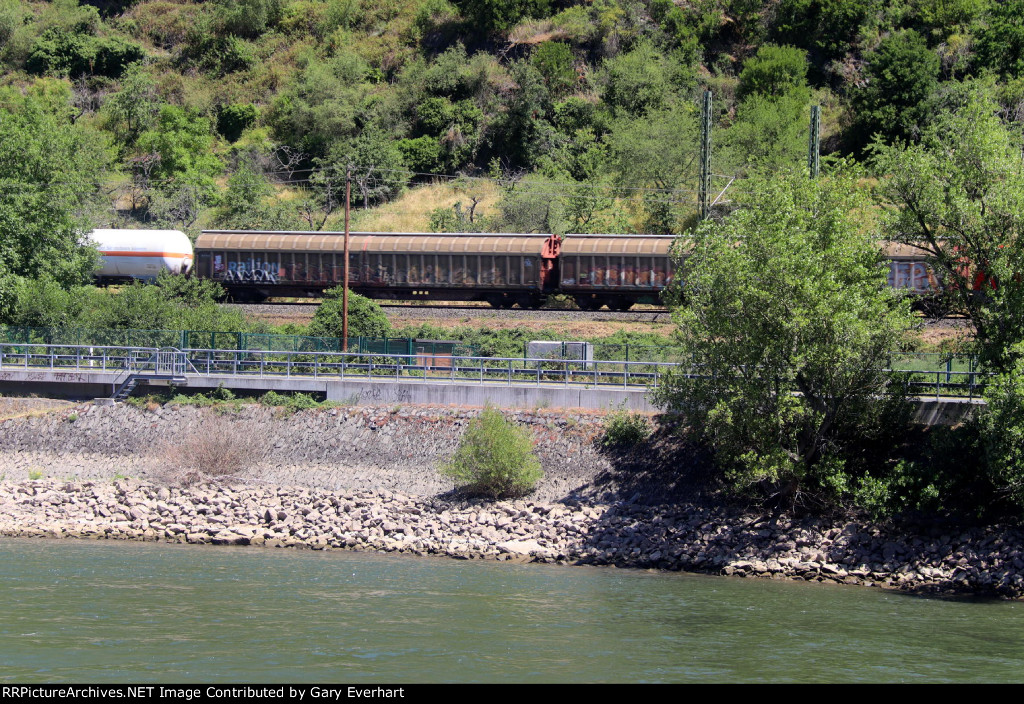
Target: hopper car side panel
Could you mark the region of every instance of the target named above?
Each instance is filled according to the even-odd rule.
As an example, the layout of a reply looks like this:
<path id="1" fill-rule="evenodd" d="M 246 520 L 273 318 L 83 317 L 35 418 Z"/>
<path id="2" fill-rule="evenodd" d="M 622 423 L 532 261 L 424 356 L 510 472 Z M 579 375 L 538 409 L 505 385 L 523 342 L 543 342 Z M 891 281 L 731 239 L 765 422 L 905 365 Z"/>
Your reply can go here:
<path id="1" fill-rule="evenodd" d="M 351 234 L 349 289 L 372 298 L 439 300 L 484 300 L 498 306 L 538 306 L 546 294 L 558 292 L 572 296 L 584 310 L 603 307 L 624 310 L 636 303 L 660 303 L 660 295 L 678 273 L 671 255 L 672 236 L 569 235 L 563 240 L 549 235 L 461 235 L 355 233 Z M 312 296 L 344 282 L 343 238 L 336 233 L 298 233 L 206 231 L 197 242 L 195 274 L 221 282 L 236 300 L 251 300 L 274 296 Z M 916 247 L 889 244 L 883 250 L 889 261 L 889 286 L 909 289 L 925 299 L 941 290 L 941 283 Z"/>
<path id="2" fill-rule="evenodd" d="M 349 288 L 355 292 L 375 298 L 458 300 L 479 300 L 538 303 L 553 284 L 554 255 L 547 236 L 391 234 L 354 233 L 350 239 Z M 315 295 L 344 281 L 343 239 L 336 234 L 261 233 L 262 238 L 251 233 L 205 231 L 197 243 L 197 275 L 221 282 L 235 298 Z"/>

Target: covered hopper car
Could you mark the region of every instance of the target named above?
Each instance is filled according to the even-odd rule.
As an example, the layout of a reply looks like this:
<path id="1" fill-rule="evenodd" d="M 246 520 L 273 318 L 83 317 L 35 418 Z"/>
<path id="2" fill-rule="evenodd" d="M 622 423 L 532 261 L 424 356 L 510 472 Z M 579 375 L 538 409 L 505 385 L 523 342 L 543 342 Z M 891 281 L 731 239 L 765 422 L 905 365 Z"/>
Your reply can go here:
<path id="1" fill-rule="evenodd" d="M 659 303 L 661 293 L 673 280 L 676 265 L 671 256 L 672 236 L 644 235 L 590 235 L 504 234 L 350 233 L 349 290 L 372 298 L 407 300 L 486 301 L 497 307 L 539 307 L 549 293 L 569 294 L 582 309 L 594 310 L 607 306 L 614 310 L 626 310 L 636 303 Z M 344 282 L 344 233 L 205 230 L 196 241 L 194 275 L 221 282 L 235 301 L 258 301 L 273 296 L 294 297 L 315 296 Z M 886 244 L 884 251 L 890 263 L 889 285 L 925 294 L 937 291 L 940 286 L 923 255 L 911 246 Z"/>

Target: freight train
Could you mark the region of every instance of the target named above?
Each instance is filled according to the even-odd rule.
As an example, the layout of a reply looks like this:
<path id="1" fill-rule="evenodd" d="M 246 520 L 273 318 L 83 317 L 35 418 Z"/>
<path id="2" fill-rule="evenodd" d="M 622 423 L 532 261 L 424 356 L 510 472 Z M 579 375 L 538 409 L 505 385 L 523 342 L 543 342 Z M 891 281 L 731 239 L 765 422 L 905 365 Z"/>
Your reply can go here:
<path id="1" fill-rule="evenodd" d="M 670 252 L 674 237 L 658 235 L 577 235 L 468 233 L 464 234 L 354 232 L 349 237 L 349 289 L 375 299 L 442 301 L 486 301 L 496 307 L 540 307 L 550 293 L 570 295 L 582 309 L 626 310 L 637 303 L 660 303 L 660 294 L 672 281 L 677 269 Z M 95 230 L 91 238 L 98 243 L 104 264 L 99 276 L 104 279 L 131 278 L 153 279 L 160 268 L 220 282 L 234 301 L 257 302 L 270 297 L 314 297 L 344 281 L 344 234 L 339 232 L 203 231 L 192 248 L 182 232 L 151 230 Z M 889 261 L 889 284 L 925 295 L 940 287 L 924 256 L 912 246 L 887 244 L 884 251 Z"/>
<path id="2" fill-rule="evenodd" d="M 375 299 L 459 301 L 486 301 L 497 307 L 539 308 L 549 294 L 567 294 L 583 309 L 627 310 L 636 303 L 660 304 L 660 294 L 672 281 L 677 269 L 670 252 L 674 237 L 661 235 L 495 234 L 380 233 L 354 232 L 349 237 L 349 289 Z M 259 301 L 271 296 L 295 297 L 314 296 L 344 281 L 344 233 L 331 232 L 288 232 L 207 230 L 196 239 L 194 275 L 221 282 L 235 301 Z M 924 294 L 937 291 L 940 285 L 922 254 L 911 246 L 886 244 L 890 285 Z"/>

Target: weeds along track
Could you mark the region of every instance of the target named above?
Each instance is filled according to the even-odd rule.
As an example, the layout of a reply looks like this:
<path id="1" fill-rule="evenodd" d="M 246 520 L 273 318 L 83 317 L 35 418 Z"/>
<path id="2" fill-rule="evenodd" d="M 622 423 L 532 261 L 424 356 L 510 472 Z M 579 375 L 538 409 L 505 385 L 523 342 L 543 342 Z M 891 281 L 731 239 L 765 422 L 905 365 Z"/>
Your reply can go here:
<path id="1" fill-rule="evenodd" d="M 497 309 L 485 304 L 479 306 L 462 304 L 444 305 L 432 305 L 382 304 L 381 307 L 390 318 L 437 320 L 455 319 L 508 320 L 582 321 L 605 322 L 671 323 L 669 312 L 655 308 L 620 312 L 603 310 L 593 311 L 546 309 Z M 290 318 L 299 320 L 312 318 L 318 304 L 308 303 L 286 305 L 285 304 L 227 304 L 247 315 L 259 318 L 279 319 Z"/>

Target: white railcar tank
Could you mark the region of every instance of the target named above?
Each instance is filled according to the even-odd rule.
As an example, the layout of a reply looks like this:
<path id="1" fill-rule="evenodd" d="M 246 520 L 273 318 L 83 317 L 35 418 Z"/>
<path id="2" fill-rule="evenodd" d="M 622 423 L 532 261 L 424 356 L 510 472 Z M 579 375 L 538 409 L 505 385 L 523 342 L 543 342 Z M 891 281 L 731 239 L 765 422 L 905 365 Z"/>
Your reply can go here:
<path id="1" fill-rule="evenodd" d="M 95 276 L 101 279 L 130 279 L 154 280 L 163 269 L 175 275 L 188 273 L 193 261 L 193 249 L 189 238 L 181 231 L 171 230 L 96 229 L 91 232 L 90 240 L 96 244 L 102 258 L 102 265 Z"/>

